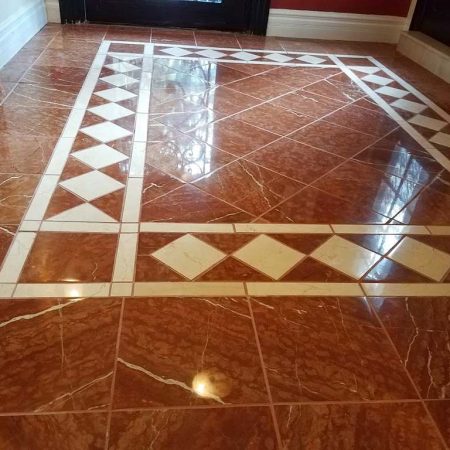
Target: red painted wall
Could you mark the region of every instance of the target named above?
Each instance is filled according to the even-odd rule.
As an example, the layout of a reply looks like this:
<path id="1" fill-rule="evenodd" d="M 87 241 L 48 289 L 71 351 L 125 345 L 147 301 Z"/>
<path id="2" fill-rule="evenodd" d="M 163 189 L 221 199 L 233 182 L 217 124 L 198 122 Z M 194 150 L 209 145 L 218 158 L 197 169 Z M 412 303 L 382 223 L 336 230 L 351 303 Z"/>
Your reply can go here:
<path id="1" fill-rule="evenodd" d="M 272 0 L 271 4 L 271 8 L 318 11 L 336 12 L 366 14 L 387 15 L 406 17 L 407 16 L 411 0 Z"/>

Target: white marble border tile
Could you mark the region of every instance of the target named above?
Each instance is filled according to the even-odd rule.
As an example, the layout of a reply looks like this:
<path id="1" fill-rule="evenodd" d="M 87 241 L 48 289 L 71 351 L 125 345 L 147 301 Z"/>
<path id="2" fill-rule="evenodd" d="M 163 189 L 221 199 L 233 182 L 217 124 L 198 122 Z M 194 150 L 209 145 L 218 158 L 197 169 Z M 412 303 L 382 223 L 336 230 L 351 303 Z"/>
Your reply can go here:
<path id="1" fill-rule="evenodd" d="M 248 282 L 246 283 L 248 295 L 257 297 L 270 296 L 364 296 L 364 293 L 358 283 L 339 283 L 287 282 Z"/>
<path id="2" fill-rule="evenodd" d="M 190 223 L 178 223 L 148 222 L 141 222 L 140 227 L 140 232 L 161 233 L 159 232 L 174 233 L 187 233 L 191 232 L 208 233 L 235 233 L 233 225 L 225 223 L 221 224 L 212 224 Z"/>
<path id="3" fill-rule="evenodd" d="M 246 296 L 244 285 L 242 282 L 139 282 L 134 284 L 134 291 L 133 295 L 136 297 L 141 296 L 179 296 L 183 297 L 196 296 L 211 296 L 215 297 L 232 296 Z"/>
<path id="4" fill-rule="evenodd" d="M 336 234 L 405 234 L 409 234 L 426 235 L 430 234 L 426 226 L 404 225 L 351 225 L 335 225 L 331 225 L 331 226 Z"/>
<path id="5" fill-rule="evenodd" d="M 138 233 L 120 233 L 117 247 L 113 277 L 113 282 L 132 282 L 134 278 L 135 267 L 137 256 Z"/>
<path id="6" fill-rule="evenodd" d="M 362 283 L 361 285 L 367 296 L 416 296 L 414 297 L 423 296 L 450 296 L 450 283 Z"/>
<path id="7" fill-rule="evenodd" d="M 110 283 L 46 283 L 44 284 L 18 284 L 14 293 L 14 298 L 28 298 L 41 297 L 58 298 L 97 297 L 108 297 L 110 290 Z"/>

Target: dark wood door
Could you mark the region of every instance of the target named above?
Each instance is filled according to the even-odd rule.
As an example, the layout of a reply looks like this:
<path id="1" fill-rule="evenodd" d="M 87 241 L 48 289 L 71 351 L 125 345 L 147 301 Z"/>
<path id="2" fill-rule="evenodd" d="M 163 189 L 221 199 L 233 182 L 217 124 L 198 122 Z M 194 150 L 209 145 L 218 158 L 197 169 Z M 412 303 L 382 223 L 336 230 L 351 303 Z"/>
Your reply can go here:
<path id="1" fill-rule="evenodd" d="M 450 0 L 419 0 L 417 4 L 411 27 L 412 30 L 420 31 L 429 36 L 447 45 L 450 45 Z"/>
<path id="2" fill-rule="evenodd" d="M 210 29 L 234 31 L 246 31 L 258 34 L 265 34 L 267 23 L 270 0 L 60 0 L 62 23 L 84 21 L 102 23 L 177 27 Z"/>

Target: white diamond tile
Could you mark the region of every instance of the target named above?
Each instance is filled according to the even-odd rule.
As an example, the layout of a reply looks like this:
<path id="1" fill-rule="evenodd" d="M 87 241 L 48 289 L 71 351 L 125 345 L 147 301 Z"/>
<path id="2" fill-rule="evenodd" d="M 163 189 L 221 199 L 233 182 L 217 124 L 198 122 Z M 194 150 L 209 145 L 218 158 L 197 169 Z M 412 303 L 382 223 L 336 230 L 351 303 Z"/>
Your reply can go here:
<path id="1" fill-rule="evenodd" d="M 75 207 L 58 214 L 48 219 L 49 221 L 62 222 L 79 222 L 81 227 L 81 225 L 86 222 L 93 223 L 95 222 L 104 223 L 116 222 L 117 221 L 102 211 L 92 205 L 88 203 L 84 203 Z M 93 232 L 92 228 L 90 232 Z"/>
<path id="2" fill-rule="evenodd" d="M 249 61 L 251 61 L 259 58 L 260 56 L 252 54 L 252 53 L 241 51 L 242 52 L 237 52 L 230 55 L 230 56 L 240 60 Z"/>
<path id="3" fill-rule="evenodd" d="M 415 113 L 419 113 L 426 109 L 427 107 L 428 106 L 419 103 L 403 99 L 399 99 L 392 103 L 391 102 L 391 106 L 404 110 Z"/>
<path id="4" fill-rule="evenodd" d="M 371 74 L 362 78 L 363 81 L 369 82 L 383 86 L 387 85 L 393 81 L 394 80 L 392 80 L 388 78 L 372 74 Z"/>
<path id="5" fill-rule="evenodd" d="M 410 123 L 416 125 L 437 131 L 441 130 L 441 129 L 447 125 L 447 122 L 418 114 L 410 119 L 409 120 Z"/>
<path id="6" fill-rule="evenodd" d="M 321 262 L 350 276 L 356 279 L 360 278 L 381 259 L 381 256 L 375 253 L 346 240 L 338 236 L 333 236 L 313 252 L 310 256 Z"/>
<path id="7" fill-rule="evenodd" d="M 368 74 L 373 74 L 378 72 L 381 70 L 377 67 L 369 66 L 351 66 L 351 63 L 350 65 L 353 71 L 355 71 L 360 72 Z"/>
<path id="8" fill-rule="evenodd" d="M 273 54 L 265 55 L 264 57 L 265 59 L 269 59 L 269 60 L 281 63 L 284 63 L 293 60 L 293 58 L 288 56 L 284 54 L 276 53 L 271 53 Z"/>
<path id="9" fill-rule="evenodd" d="M 95 95 L 99 96 L 111 102 L 117 102 L 125 100 L 136 97 L 136 94 L 130 92 L 124 89 L 116 87 L 117 88 L 111 88 L 106 90 L 95 92 Z"/>
<path id="10" fill-rule="evenodd" d="M 89 109 L 89 111 L 107 120 L 112 121 L 135 114 L 131 110 L 114 103 L 110 103 L 97 106 Z"/>
<path id="11" fill-rule="evenodd" d="M 310 64 L 318 64 L 322 63 L 326 61 L 325 59 L 310 55 L 306 55 L 299 57 L 296 59 Z"/>
<path id="12" fill-rule="evenodd" d="M 160 50 L 165 53 L 176 57 L 180 57 L 185 56 L 192 53 L 192 51 L 188 51 L 184 49 L 176 47 L 169 47 L 171 48 L 167 48 Z"/>
<path id="13" fill-rule="evenodd" d="M 72 153 L 72 156 L 84 163 L 95 169 L 100 169 L 111 165 L 128 159 L 128 157 L 122 153 L 104 144 L 103 144 L 86 149 L 82 150 Z"/>
<path id="14" fill-rule="evenodd" d="M 122 62 L 111 63 L 113 64 L 108 64 L 104 67 L 106 67 L 116 72 L 124 73 L 136 70 L 140 70 L 141 69 L 137 66 L 124 61 L 120 61 Z"/>
<path id="15" fill-rule="evenodd" d="M 441 133 L 438 133 L 431 138 L 430 141 L 431 142 L 448 147 L 450 147 L 450 135 L 445 133 L 439 132 Z"/>
<path id="16" fill-rule="evenodd" d="M 60 183 L 61 186 L 71 192 L 88 201 L 101 197 L 116 191 L 124 187 L 124 185 L 116 180 L 98 171 L 94 171 L 66 180 Z"/>
<path id="17" fill-rule="evenodd" d="M 115 75 L 111 75 L 103 77 L 100 79 L 117 87 L 121 87 L 127 85 L 131 85 L 136 83 L 139 81 L 134 78 L 124 74 L 113 74 Z"/>
<path id="18" fill-rule="evenodd" d="M 285 245 L 276 240 L 264 235 L 260 235 L 233 254 L 234 257 L 274 279 L 278 279 L 282 276 L 302 259 L 304 258 L 304 254 Z"/>
<path id="19" fill-rule="evenodd" d="M 408 94 L 408 91 L 388 86 L 384 86 L 379 88 L 374 91 L 380 94 L 386 95 L 397 98 L 401 98 Z"/>
<path id="20" fill-rule="evenodd" d="M 132 134 L 131 132 L 113 123 L 109 122 L 105 122 L 84 128 L 83 127 L 80 131 L 88 135 L 101 142 L 108 142 L 128 136 Z"/>
<path id="21" fill-rule="evenodd" d="M 152 255 L 160 261 L 183 275 L 189 279 L 193 279 L 226 257 L 226 254 L 190 235 L 185 235 L 153 253 Z"/>
<path id="22" fill-rule="evenodd" d="M 405 237 L 388 255 L 388 257 L 399 263 L 416 271 L 436 281 L 440 281 L 450 268 L 450 255 L 411 238 Z"/>
<path id="23" fill-rule="evenodd" d="M 212 49 L 208 49 L 204 50 L 196 52 L 196 54 L 200 55 L 207 58 L 216 59 L 226 56 L 226 54 L 222 52 L 217 51 Z"/>

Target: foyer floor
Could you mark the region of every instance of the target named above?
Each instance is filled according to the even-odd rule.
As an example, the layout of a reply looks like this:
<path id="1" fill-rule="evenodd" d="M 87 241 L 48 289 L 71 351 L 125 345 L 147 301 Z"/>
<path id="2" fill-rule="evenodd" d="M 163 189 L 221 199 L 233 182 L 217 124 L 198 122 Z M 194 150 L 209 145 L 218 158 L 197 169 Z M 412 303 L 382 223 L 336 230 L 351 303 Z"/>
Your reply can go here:
<path id="1" fill-rule="evenodd" d="M 258 449 L 446 449 L 450 444 L 450 91 L 449 85 L 396 53 L 392 45 L 265 38 L 222 33 L 86 25 L 70 26 L 47 25 L 0 73 L 0 449 Z"/>

